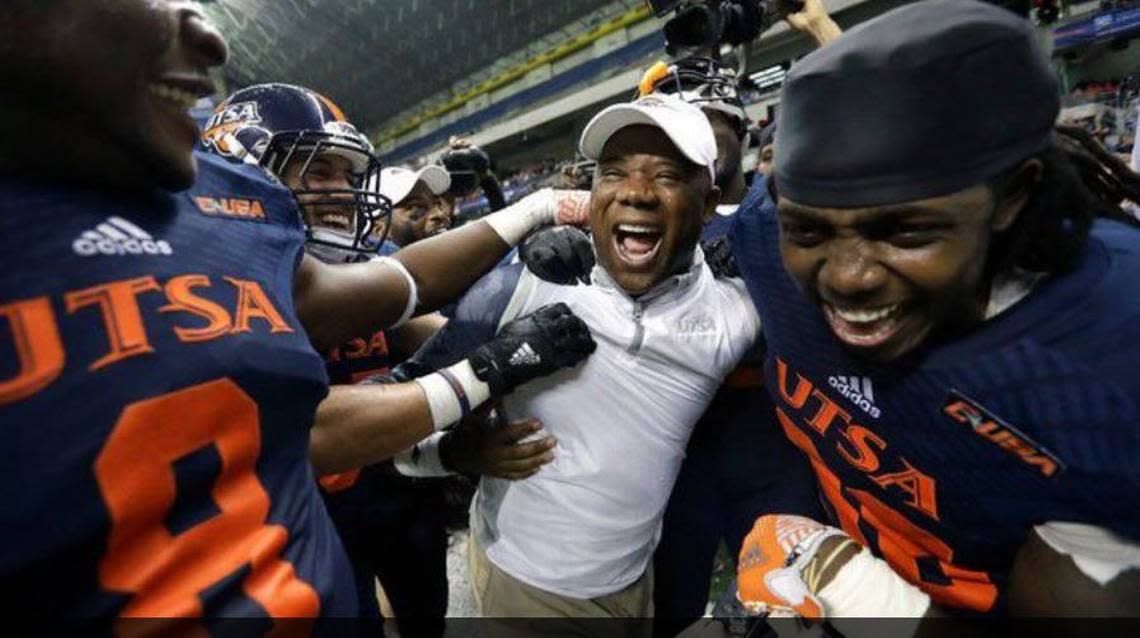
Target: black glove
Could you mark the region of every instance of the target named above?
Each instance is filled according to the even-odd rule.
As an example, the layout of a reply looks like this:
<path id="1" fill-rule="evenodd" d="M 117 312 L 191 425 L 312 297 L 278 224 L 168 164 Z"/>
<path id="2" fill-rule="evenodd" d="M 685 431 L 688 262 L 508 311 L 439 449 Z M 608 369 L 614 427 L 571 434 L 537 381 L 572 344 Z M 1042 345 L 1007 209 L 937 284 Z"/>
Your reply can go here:
<path id="1" fill-rule="evenodd" d="M 508 322 L 495 338 L 476 349 L 469 358 L 476 376 L 489 384 L 492 393 L 497 396 L 510 392 L 516 387 L 531 380 L 548 375 L 566 367 L 573 367 L 595 350 L 596 346 L 585 323 L 575 316 L 563 302 L 540 308 L 531 314 Z"/>
<path id="2" fill-rule="evenodd" d="M 740 276 L 732 251 L 731 242 L 727 236 L 720 236 L 713 239 L 701 242 L 702 250 L 707 264 L 715 277 L 720 278 L 735 278 Z"/>
<path id="3" fill-rule="evenodd" d="M 591 241 L 588 235 L 576 227 L 563 225 L 544 229 L 532 234 L 524 241 L 519 250 L 520 259 L 533 274 L 546 281 L 566 285 L 577 285 L 577 279 L 588 286 L 590 273 L 596 263 Z"/>

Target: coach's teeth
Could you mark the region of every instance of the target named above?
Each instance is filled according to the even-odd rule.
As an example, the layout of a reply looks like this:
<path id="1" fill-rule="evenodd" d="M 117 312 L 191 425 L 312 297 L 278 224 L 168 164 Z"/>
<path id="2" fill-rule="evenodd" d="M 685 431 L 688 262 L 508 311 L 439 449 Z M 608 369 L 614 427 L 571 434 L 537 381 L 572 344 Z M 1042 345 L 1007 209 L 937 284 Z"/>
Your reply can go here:
<path id="1" fill-rule="evenodd" d="M 873 310 L 847 310 L 832 306 L 835 314 L 845 321 L 852 323 L 869 323 L 883 319 L 889 316 L 899 307 L 897 303 L 892 305 Z"/>
<path id="2" fill-rule="evenodd" d="M 194 106 L 197 102 L 197 97 L 191 93 L 173 86 L 157 83 L 149 84 L 149 91 L 154 95 L 174 103 L 180 108 L 188 109 Z"/>
<path id="3" fill-rule="evenodd" d="M 655 227 L 629 224 L 620 224 L 616 227 L 619 232 L 634 234 L 647 234 L 658 233 L 659 229 Z"/>

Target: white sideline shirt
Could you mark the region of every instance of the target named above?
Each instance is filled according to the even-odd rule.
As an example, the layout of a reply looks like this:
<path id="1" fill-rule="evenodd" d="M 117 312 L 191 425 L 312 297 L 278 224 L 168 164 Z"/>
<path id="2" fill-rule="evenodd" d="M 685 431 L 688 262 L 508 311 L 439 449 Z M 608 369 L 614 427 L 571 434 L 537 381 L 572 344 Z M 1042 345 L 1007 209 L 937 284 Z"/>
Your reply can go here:
<path id="1" fill-rule="evenodd" d="M 698 248 L 692 269 L 668 280 L 636 301 L 623 292 L 600 266 L 593 269 L 591 286 L 559 286 L 523 272 L 499 325 L 547 304 L 563 301 L 589 326 L 598 350 L 580 366 L 525 384 L 503 400 L 507 419 L 536 417 L 558 441 L 554 461 L 528 480 L 516 482 L 484 477 L 472 505 L 472 529 L 477 543 L 496 566 L 524 583 L 567 597 L 589 599 L 620 591 L 642 576 L 660 537 L 663 513 L 677 475 L 690 434 L 725 377 L 753 345 L 761 326 L 751 301 L 741 281 L 714 278 Z"/>

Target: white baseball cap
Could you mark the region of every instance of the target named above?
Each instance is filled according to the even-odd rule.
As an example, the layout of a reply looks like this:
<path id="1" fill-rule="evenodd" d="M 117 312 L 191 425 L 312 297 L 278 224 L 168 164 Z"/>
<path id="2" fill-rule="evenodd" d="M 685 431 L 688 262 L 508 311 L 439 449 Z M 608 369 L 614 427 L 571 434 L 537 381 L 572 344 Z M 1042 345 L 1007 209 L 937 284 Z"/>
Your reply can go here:
<path id="1" fill-rule="evenodd" d="M 380 180 L 380 192 L 390 200 L 393 205 L 397 205 L 405 199 L 419 181 L 423 181 L 434 195 L 441 195 L 450 188 L 450 176 L 444 168 L 430 163 L 417 171 L 402 167 L 389 167 L 382 170 Z"/>
<path id="2" fill-rule="evenodd" d="M 579 150 L 585 158 L 598 160 L 606 142 L 620 129 L 633 125 L 650 125 L 661 129 L 686 158 L 699 165 L 706 167 L 714 184 L 717 148 L 714 134 L 707 117 L 698 107 L 684 101 L 675 95 L 654 93 L 640 98 L 633 102 L 613 105 L 602 110 L 587 124 L 580 139 Z"/>

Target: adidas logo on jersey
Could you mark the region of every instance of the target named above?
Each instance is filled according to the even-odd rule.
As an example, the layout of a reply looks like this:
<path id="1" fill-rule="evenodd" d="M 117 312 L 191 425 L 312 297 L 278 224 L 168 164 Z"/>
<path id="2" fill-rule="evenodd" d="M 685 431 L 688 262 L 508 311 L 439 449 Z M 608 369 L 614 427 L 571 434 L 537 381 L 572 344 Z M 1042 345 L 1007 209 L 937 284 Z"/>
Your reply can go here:
<path id="1" fill-rule="evenodd" d="M 525 343 L 514 352 L 509 360 L 510 365 L 536 365 L 542 362 L 541 358 L 531 347 L 529 343 Z"/>
<path id="2" fill-rule="evenodd" d="M 831 386 L 869 415 L 876 419 L 881 415 L 881 411 L 874 403 L 874 394 L 871 379 L 867 377 L 851 376 L 832 376 L 827 380 Z"/>
<path id="3" fill-rule="evenodd" d="M 109 216 L 105 222 L 98 225 L 92 230 L 85 231 L 73 242 L 72 247 L 76 254 L 82 256 L 143 254 L 152 255 L 171 255 L 173 251 L 169 243 L 163 240 L 156 240 L 148 233 L 136 225 L 118 216 Z"/>

